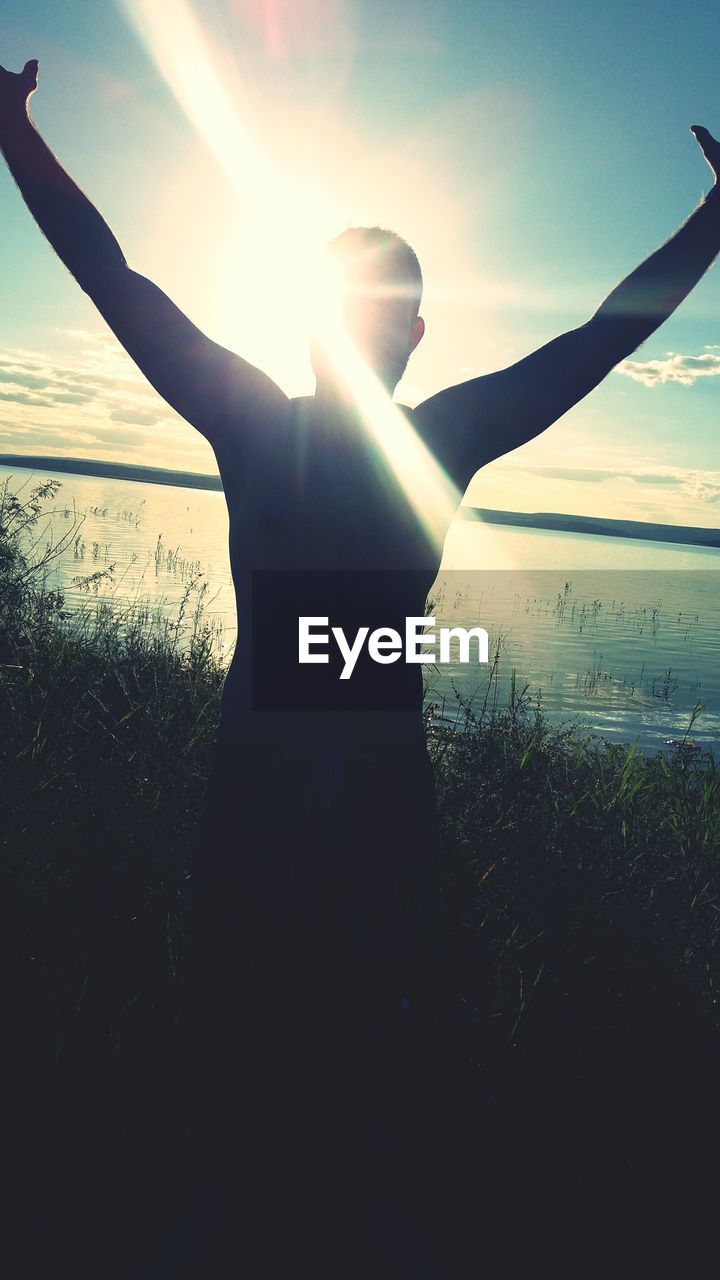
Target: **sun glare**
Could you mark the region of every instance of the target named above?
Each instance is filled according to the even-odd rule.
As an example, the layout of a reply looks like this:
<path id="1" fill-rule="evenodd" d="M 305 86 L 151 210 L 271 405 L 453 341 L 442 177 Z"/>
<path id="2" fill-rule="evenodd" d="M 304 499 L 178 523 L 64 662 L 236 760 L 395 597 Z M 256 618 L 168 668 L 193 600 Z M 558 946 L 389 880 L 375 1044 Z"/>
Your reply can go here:
<path id="1" fill-rule="evenodd" d="M 309 356 L 310 340 L 319 323 L 327 324 L 331 314 L 339 320 L 340 283 L 333 263 L 328 261 L 324 245 L 343 225 L 336 211 L 321 198 L 297 190 L 280 208 L 263 206 L 248 211 L 224 251 L 216 292 L 216 311 L 221 339 L 260 366 L 291 395 L 311 393 L 314 383 Z"/>
<path id="2" fill-rule="evenodd" d="M 461 502 L 462 495 L 418 435 L 397 405 L 393 403 L 384 386 L 360 355 L 342 327 L 331 314 L 326 324 L 319 330 L 318 336 L 338 376 L 351 395 L 369 434 L 382 450 L 389 468 L 404 490 L 407 498 L 422 521 L 429 544 L 435 552 L 442 552 L 447 532 Z"/>
<path id="3" fill-rule="evenodd" d="M 321 196 L 290 182 L 280 173 L 243 118 L 243 85 L 229 77 L 187 0 L 120 0 L 122 7 L 193 126 L 243 200 L 246 212 L 234 242 L 229 246 L 218 286 L 218 311 L 227 342 L 278 380 L 292 394 L 298 391 L 297 380 L 307 378 L 309 341 L 313 331 L 321 340 L 336 373 L 351 394 L 369 432 L 383 451 L 388 465 L 423 522 L 434 549 L 441 554 L 446 532 L 462 496 L 414 431 L 344 331 L 341 318 L 340 278 L 322 253 L 325 243 L 346 224 Z M 272 352 L 270 360 L 259 352 Z"/>

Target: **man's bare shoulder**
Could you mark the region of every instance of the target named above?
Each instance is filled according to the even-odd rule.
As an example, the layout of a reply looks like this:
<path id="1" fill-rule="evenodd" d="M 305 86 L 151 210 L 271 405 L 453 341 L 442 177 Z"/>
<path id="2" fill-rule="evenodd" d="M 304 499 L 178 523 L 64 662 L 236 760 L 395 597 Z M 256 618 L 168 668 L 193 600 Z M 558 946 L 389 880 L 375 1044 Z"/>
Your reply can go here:
<path id="1" fill-rule="evenodd" d="M 406 411 L 423 442 L 462 492 L 466 488 L 473 474 L 491 458 L 491 425 L 496 417 L 497 406 L 501 391 L 496 374 L 489 373 L 444 388 Z"/>

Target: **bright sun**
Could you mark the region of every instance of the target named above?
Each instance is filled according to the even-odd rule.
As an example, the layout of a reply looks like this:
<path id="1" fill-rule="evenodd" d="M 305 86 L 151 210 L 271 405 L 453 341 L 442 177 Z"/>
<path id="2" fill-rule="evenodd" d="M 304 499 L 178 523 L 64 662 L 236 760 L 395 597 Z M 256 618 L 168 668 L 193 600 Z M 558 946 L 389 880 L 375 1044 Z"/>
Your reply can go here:
<path id="1" fill-rule="evenodd" d="M 246 218 L 226 248 L 218 281 L 216 303 L 220 339 L 271 375 L 289 395 L 311 392 L 314 383 L 309 358 L 310 339 L 320 326 L 326 329 L 336 315 L 339 321 L 340 279 L 324 251 L 328 241 L 344 227 L 343 219 L 321 199 L 300 191 L 294 192 L 291 207 L 273 210 L 265 206 Z"/>
<path id="2" fill-rule="evenodd" d="M 243 115 L 241 86 L 226 82 L 218 52 L 212 48 L 189 0 L 123 0 L 128 15 L 192 124 L 243 201 L 248 213 L 228 249 L 218 288 L 218 321 L 226 344 L 263 369 L 291 394 L 313 391 L 309 354 L 311 331 L 320 334 L 328 358 L 353 399 L 368 431 L 423 521 L 430 541 L 440 550 L 461 495 L 350 341 L 339 319 L 337 280 L 322 262 L 323 247 L 346 223 L 320 194 L 288 181 L 258 142 Z"/>

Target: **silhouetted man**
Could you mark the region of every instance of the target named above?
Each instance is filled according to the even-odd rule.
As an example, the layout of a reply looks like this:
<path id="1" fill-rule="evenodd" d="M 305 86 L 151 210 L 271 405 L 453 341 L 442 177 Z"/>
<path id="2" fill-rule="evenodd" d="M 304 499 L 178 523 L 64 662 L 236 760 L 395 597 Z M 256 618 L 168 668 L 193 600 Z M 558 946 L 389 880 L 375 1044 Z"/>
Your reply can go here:
<path id="1" fill-rule="evenodd" d="M 230 513 L 230 555 L 237 600 L 238 641 L 223 693 L 221 726 L 203 822 L 197 872 L 197 950 L 209 1067 L 205 1088 L 218 1092 L 216 1155 L 227 1123 L 229 1163 L 241 1128 L 253 1153 L 253 1177 L 269 1201 L 289 1202 L 311 1165 L 322 1160 L 332 1171 L 322 1189 L 349 1176 L 342 1157 L 363 1147 L 378 1186 L 368 1191 L 368 1215 L 383 1201 L 390 1221 L 401 1193 L 397 1148 L 411 1142 L 412 1108 L 427 1106 L 408 1076 L 415 1049 L 403 1058 L 403 1028 L 430 1006 L 441 920 L 432 774 L 424 746 L 420 672 L 397 663 L 384 706 L 329 705 L 281 689 L 274 703 L 253 651 L 273 633 L 267 619 L 284 600 L 278 582 L 317 602 L 322 615 L 360 603 L 394 610 L 393 617 L 420 615 L 439 562 L 439 549 L 398 474 L 392 471 L 325 348 L 314 347 L 315 396 L 291 400 L 264 373 L 203 335 L 157 286 L 130 269 L 109 227 L 49 151 L 28 117 L 27 101 L 36 86 L 37 63 L 29 62 L 19 76 L 0 70 L 0 145 L 25 202 L 50 243 L 157 392 L 212 444 Z M 610 294 L 591 319 L 506 369 L 445 389 L 403 415 L 462 494 L 477 469 L 539 435 L 595 387 L 670 315 L 710 266 L 720 247 L 720 145 L 704 128 L 692 129 L 717 179 L 714 188 L 679 230 Z M 391 395 L 425 328 L 418 312 L 423 281 L 414 253 L 399 237 L 375 227 L 345 231 L 330 248 L 345 280 L 345 323 L 356 347 Z M 326 1209 L 316 1207 L 299 1263 L 328 1228 Z M 436 1275 L 419 1260 L 407 1275 Z M 295 1227 L 312 1214 L 308 1195 Z M 352 1274 L 346 1257 L 333 1274 Z"/>

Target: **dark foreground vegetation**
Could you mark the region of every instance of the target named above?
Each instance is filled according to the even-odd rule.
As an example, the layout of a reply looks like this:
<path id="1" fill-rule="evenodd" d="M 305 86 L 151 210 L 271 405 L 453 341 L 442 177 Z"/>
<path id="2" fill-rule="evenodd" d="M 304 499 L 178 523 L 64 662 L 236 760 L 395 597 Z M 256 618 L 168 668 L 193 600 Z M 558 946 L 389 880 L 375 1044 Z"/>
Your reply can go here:
<path id="1" fill-rule="evenodd" d="M 463 733 L 428 720 L 442 824 L 456 1078 L 447 1115 L 460 1116 L 455 1167 L 442 1172 L 466 1235 L 446 1277 L 541 1272 L 651 1274 L 662 1260 L 693 1274 L 714 1222 L 717 1185 L 720 935 L 720 779 L 713 759 L 688 747 L 654 758 L 551 727 L 514 695 L 508 707 L 463 712 Z M 161 627 L 100 607 L 70 614 L 61 596 L 44 588 L 39 557 L 25 559 L 21 551 L 57 486 L 49 482 L 19 500 L 0 492 L 0 864 L 3 1157 L 13 1192 L 6 1197 L 8 1276 L 73 1275 L 78 1280 L 143 1275 L 131 1268 L 170 1223 L 182 1198 L 187 1117 L 182 1080 L 187 903 L 193 836 L 210 759 L 224 674 L 200 614 Z"/>

